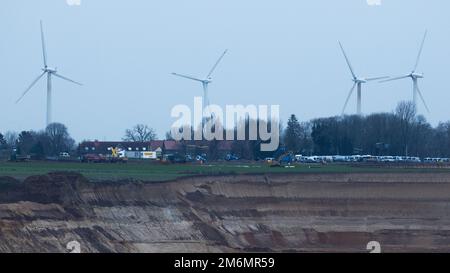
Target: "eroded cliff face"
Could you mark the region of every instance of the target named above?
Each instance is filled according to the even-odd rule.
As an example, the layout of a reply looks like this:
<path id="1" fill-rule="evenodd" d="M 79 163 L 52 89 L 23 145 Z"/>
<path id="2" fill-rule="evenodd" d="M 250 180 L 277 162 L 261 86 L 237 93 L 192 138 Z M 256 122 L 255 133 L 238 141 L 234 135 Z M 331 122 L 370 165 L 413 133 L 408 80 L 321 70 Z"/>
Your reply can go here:
<path id="1" fill-rule="evenodd" d="M 367 242 L 374 240 L 381 243 L 383 251 L 390 252 L 414 251 L 450 251 L 450 174 L 342 174 L 252 175 L 195 177 L 160 183 L 115 182 L 91 183 L 80 175 L 71 173 L 54 173 L 44 176 L 30 177 L 23 182 L 4 177 L 0 179 L 0 252 L 69 252 L 66 248 L 67 243 L 74 240 L 80 243 L 82 252 L 222 252 L 263 251 L 366 252 Z"/>

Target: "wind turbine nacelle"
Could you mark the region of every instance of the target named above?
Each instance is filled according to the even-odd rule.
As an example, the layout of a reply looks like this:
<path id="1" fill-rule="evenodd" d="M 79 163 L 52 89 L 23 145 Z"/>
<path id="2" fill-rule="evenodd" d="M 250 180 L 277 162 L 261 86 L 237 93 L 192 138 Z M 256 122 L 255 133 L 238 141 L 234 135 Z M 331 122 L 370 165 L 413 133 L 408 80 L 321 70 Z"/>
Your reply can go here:
<path id="1" fill-rule="evenodd" d="M 355 81 L 355 83 L 367 83 L 367 80 L 365 79 L 357 79 L 353 81 Z"/>
<path id="2" fill-rule="evenodd" d="M 55 68 L 48 67 L 41 69 L 46 72 L 52 73 L 56 73 L 57 71 L 57 69 Z"/>
<path id="3" fill-rule="evenodd" d="M 207 78 L 209 79 L 205 79 L 203 82 L 207 84 L 212 83 L 212 78 Z"/>
<path id="4" fill-rule="evenodd" d="M 412 73 L 411 76 L 415 78 L 424 78 L 424 74 L 414 73 Z"/>

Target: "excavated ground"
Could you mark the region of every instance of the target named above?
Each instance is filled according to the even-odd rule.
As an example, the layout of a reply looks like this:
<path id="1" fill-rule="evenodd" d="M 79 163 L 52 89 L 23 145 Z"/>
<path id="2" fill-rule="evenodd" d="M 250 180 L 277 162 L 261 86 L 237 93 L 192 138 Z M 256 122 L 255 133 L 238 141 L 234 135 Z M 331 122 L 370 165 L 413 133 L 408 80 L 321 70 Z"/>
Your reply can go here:
<path id="1" fill-rule="evenodd" d="M 32 176 L 22 182 L 6 177 L 0 177 L 0 252 L 67 252 L 66 243 L 75 240 L 81 243 L 81 252 L 244 252 L 248 251 L 305 252 L 366 252 L 367 243 L 374 240 L 380 242 L 384 252 L 450 252 L 450 174 L 441 173 L 405 174 L 316 174 L 216 176 L 183 178 L 175 181 L 158 183 L 116 182 L 91 183 L 80 175 L 72 173 L 54 173 L 43 176 Z"/>

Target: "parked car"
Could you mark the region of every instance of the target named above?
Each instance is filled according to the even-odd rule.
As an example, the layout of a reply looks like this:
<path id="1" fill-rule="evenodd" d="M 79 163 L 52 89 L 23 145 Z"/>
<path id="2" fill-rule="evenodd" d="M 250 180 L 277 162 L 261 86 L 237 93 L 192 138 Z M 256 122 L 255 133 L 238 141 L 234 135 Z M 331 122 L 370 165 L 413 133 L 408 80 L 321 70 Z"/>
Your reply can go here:
<path id="1" fill-rule="evenodd" d="M 70 154 L 66 152 L 61 152 L 59 155 L 60 158 L 70 158 Z"/>
<path id="2" fill-rule="evenodd" d="M 394 157 L 392 156 L 383 156 L 381 160 L 382 162 L 389 163 L 394 162 L 396 161 Z"/>
<path id="3" fill-rule="evenodd" d="M 206 162 L 207 159 L 206 158 L 204 155 L 197 155 L 196 157 L 196 161 Z"/>
<path id="4" fill-rule="evenodd" d="M 102 156 L 95 154 L 86 154 L 82 156 L 81 159 L 82 162 L 91 163 L 99 163 L 106 162 L 106 158 Z"/>
<path id="5" fill-rule="evenodd" d="M 236 156 L 232 154 L 227 154 L 225 158 L 226 161 L 234 161 L 239 160 L 239 157 Z"/>

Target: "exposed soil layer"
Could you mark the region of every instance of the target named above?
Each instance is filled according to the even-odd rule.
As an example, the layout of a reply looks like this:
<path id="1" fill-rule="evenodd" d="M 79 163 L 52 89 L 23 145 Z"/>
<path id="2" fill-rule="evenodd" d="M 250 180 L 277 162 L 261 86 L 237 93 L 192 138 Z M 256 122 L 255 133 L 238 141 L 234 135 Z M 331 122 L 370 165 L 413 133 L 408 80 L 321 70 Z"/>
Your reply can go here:
<path id="1" fill-rule="evenodd" d="M 80 175 L 72 173 L 53 173 L 43 176 L 32 176 L 22 182 L 6 177 L 0 177 L 0 252 L 67 252 L 66 243 L 76 240 L 80 243 L 82 252 L 240 252 L 244 251 L 311 252 L 367 252 L 366 246 L 369 241 L 381 242 L 383 252 L 450 252 L 450 174 L 443 173 L 403 174 L 328 174 L 250 175 L 194 177 L 161 183 L 113 182 L 91 183 Z"/>

